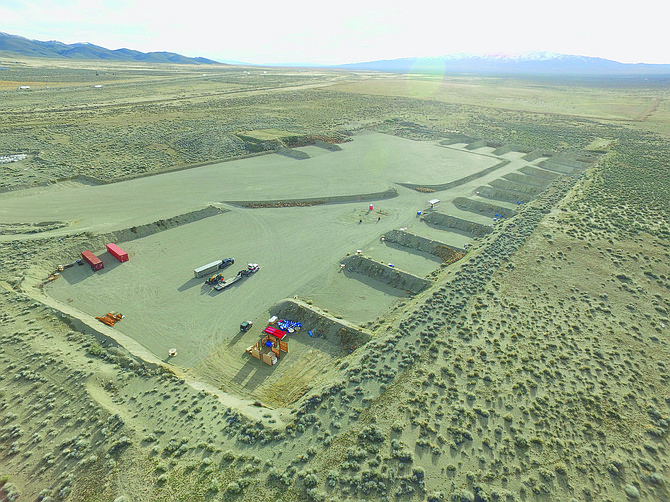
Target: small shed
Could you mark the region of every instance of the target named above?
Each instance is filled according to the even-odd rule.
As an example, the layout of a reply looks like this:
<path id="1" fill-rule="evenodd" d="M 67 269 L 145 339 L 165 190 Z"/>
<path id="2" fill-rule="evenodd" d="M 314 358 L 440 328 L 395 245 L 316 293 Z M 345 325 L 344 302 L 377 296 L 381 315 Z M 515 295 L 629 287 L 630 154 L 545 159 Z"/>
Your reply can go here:
<path id="1" fill-rule="evenodd" d="M 254 357 L 271 366 L 275 364 L 279 361 L 281 352 L 288 353 L 288 343 L 271 334 L 264 334 L 257 343 L 247 348 L 246 351 Z"/>
<path id="2" fill-rule="evenodd" d="M 432 208 L 437 205 L 440 201 L 439 199 L 432 199 L 428 201 L 428 205 Z"/>

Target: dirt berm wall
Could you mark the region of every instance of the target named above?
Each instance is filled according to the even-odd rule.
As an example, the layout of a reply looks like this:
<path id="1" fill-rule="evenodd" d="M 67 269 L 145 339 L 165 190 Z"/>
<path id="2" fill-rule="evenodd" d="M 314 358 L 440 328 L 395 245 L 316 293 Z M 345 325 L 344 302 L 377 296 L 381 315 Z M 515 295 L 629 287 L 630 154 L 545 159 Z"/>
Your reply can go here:
<path id="1" fill-rule="evenodd" d="M 525 166 L 518 170 L 527 175 L 544 179 L 553 181 L 555 179 L 561 176 L 561 174 L 543 169 L 531 166 Z"/>
<path id="2" fill-rule="evenodd" d="M 503 176 L 503 178 L 515 182 L 528 185 L 532 185 L 544 188 L 548 186 L 551 182 L 551 180 L 530 175 L 518 173 L 519 172 L 513 172 Z"/>
<path id="3" fill-rule="evenodd" d="M 283 199 L 259 201 L 260 200 L 244 201 L 226 201 L 225 203 L 237 206 L 253 208 L 282 207 L 307 206 L 334 203 L 356 202 L 363 201 L 373 201 L 393 198 L 398 196 L 398 190 L 391 188 L 385 191 L 372 193 L 308 198 L 298 199 Z"/>
<path id="4" fill-rule="evenodd" d="M 469 144 L 477 141 L 477 139 L 466 135 L 458 134 L 454 134 L 456 135 L 451 135 L 446 139 L 440 141 L 440 144 L 446 146 L 462 143 L 463 144 Z"/>
<path id="5" fill-rule="evenodd" d="M 532 162 L 538 159 L 539 158 L 545 157 L 549 158 L 555 155 L 555 153 L 546 151 L 539 150 L 535 150 L 522 157 L 522 159 L 528 162 Z"/>
<path id="6" fill-rule="evenodd" d="M 479 196 L 490 199 L 513 203 L 520 202 L 528 202 L 533 199 L 533 196 L 529 194 L 523 194 L 489 186 L 481 186 L 476 189 Z"/>
<path id="7" fill-rule="evenodd" d="M 404 187 L 422 192 L 433 192 L 449 190 L 467 183 L 487 175 L 509 164 L 510 160 L 504 160 L 499 163 L 487 168 L 467 176 L 447 183 L 431 185 L 423 185 L 408 183 L 397 183 Z"/>
<path id="8" fill-rule="evenodd" d="M 271 315 L 275 315 L 279 318 L 302 322 L 302 331 L 311 330 L 315 335 L 323 337 L 340 346 L 347 352 L 366 344 L 372 336 L 369 332 L 345 320 L 336 318 L 331 314 L 299 300 L 286 299 L 275 305 L 270 311 Z"/>
<path id="9" fill-rule="evenodd" d="M 281 155 L 295 159 L 300 160 L 311 158 L 309 154 L 303 151 L 291 149 L 291 148 L 281 147 L 277 149 L 276 153 Z"/>
<path id="10" fill-rule="evenodd" d="M 391 242 L 402 246 L 431 254 L 443 259 L 445 263 L 452 263 L 461 258 L 464 254 L 462 249 L 437 241 L 428 239 L 409 232 L 397 230 L 392 230 L 383 236 L 385 242 Z"/>
<path id="11" fill-rule="evenodd" d="M 495 155 L 502 155 L 507 153 L 514 152 L 529 154 L 532 150 L 526 146 L 514 144 L 507 144 L 497 149 L 492 153 Z"/>
<path id="12" fill-rule="evenodd" d="M 492 217 L 496 214 L 500 214 L 507 218 L 513 217 L 516 213 L 515 210 L 504 207 L 479 199 L 471 199 L 463 197 L 457 197 L 451 202 L 458 208 L 463 210 L 481 214 L 485 214 Z"/>
<path id="13" fill-rule="evenodd" d="M 539 194 L 545 188 L 532 185 L 524 184 L 516 182 L 502 178 L 498 178 L 500 179 L 492 180 L 489 184 L 493 187 L 516 192 L 525 193 L 533 195 Z"/>
<path id="14" fill-rule="evenodd" d="M 501 143 L 484 140 L 480 140 L 469 144 L 465 148 L 468 150 L 474 150 L 485 147 L 495 148 L 496 149 L 501 148 Z"/>
<path id="15" fill-rule="evenodd" d="M 484 225 L 445 214 L 436 212 L 430 212 L 423 214 L 422 219 L 426 222 L 438 226 L 457 229 L 466 232 L 475 236 L 484 236 L 492 231 L 492 226 Z"/>
<path id="16" fill-rule="evenodd" d="M 104 250 L 107 243 L 112 242 L 119 244 L 148 236 L 186 224 L 201 220 L 205 218 L 225 213 L 230 210 L 211 205 L 202 209 L 175 216 L 167 219 L 102 234 L 85 234 L 88 239 L 84 242 L 77 242 L 71 245 L 65 245 L 61 247 L 53 247 L 56 252 L 51 254 L 50 258 L 54 260 L 54 270 L 56 264 L 64 264 L 80 258 L 80 253 L 85 249 L 89 249 L 94 252 Z"/>
<path id="17" fill-rule="evenodd" d="M 343 149 L 338 145 L 333 143 L 329 143 L 325 141 L 317 139 L 314 144 L 314 146 L 315 146 L 326 149 L 330 151 L 340 151 Z"/>
<path id="18" fill-rule="evenodd" d="M 353 255 L 345 258 L 342 262 L 345 266 L 347 271 L 351 271 L 359 273 L 386 284 L 392 287 L 412 294 L 417 293 L 429 286 L 430 282 L 429 280 L 414 275 L 394 268 L 361 255 Z"/>
<path id="19" fill-rule="evenodd" d="M 548 170 L 563 174 L 573 174 L 578 168 L 567 165 L 565 163 L 552 160 L 547 161 L 538 162 L 538 166 Z"/>
<path id="20" fill-rule="evenodd" d="M 592 156 L 594 160 L 587 159 L 585 158 L 579 159 L 583 156 L 581 152 L 564 152 L 548 160 L 548 162 L 554 162 L 568 166 L 575 168 L 573 169 L 582 170 L 588 168 L 592 161 L 597 160 L 598 156 Z"/>

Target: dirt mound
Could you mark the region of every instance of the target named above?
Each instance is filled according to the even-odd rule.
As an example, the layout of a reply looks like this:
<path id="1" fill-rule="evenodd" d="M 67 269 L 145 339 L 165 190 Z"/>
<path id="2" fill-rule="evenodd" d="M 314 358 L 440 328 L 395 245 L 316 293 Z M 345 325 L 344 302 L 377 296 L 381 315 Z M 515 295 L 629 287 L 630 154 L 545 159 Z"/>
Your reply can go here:
<path id="1" fill-rule="evenodd" d="M 554 153 L 541 150 L 535 150 L 522 157 L 522 159 L 528 162 L 533 162 L 533 161 L 543 157 L 551 157 L 555 154 Z"/>
<path id="2" fill-rule="evenodd" d="M 529 194 L 535 196 L 541 192 L 545 188 L 539 186 L 524 184 L 512 181 L 507 179 L 502 178 L 500 179 L 492 180 L 490 183 L 491 186 L 512 192 L 516 192 L 524 194 Z"/>
<path id="3" fill-rule="evenodd" d="M 60 221 L 48 221 L 50 222 L 30 223 L 12 223 L 0 224 L 0 235 L 7 234 L 31 234 L 44 232 L 66 227 L 69 223 Z"/>
<path id="4" fill-rule="evenodd" d="M 518 183 L 540 187 L 545 188 L 552 182 L 548 179 L 542 179 L 534 176 L 523 174 L 517 172 L 513 172 L 503 176 L 503 178 Z"/>
<path id="5" fill-rule="evenodd" d="M 291 148 L 281 147 L 277 149 L 276 153 L 293 159 L 302 160 L 307 159 L 312 157 L 308 153 L 299 150 L 295 150 Z"/>
<path id="6" fill-rule="evenodd" d="M 397 197 L 399 192 L 392 188 L 383 192 L 379 192 L 363 194 L 358 194 L 335 196 L 298 199 L 284 199 L 261 201 L 226 201 L 225 203 L 231 205 L 252 208 L 285 207 L 308 206 L 332 203 L 369 201 L 373 201 Z"/>
<path id="7" fill-rule="evenodd" d="M 417 293 L 429 286 L 428 280 L 394 268 L 361 255 L 353 255 L 341 260 L 348 272 L 355 272 L 387 284 L 392 287 L 412 294 Z"/>
<path id="8" fill-rule="evenodd" d="M 371 339 L 371 334 L 363 329 L 352 324 L 345 320 L 336 318 L 327 312 L 299 300 L 286 299 L 275 305 L 270 311 L 272 315 L 293 321 L 301 322 L 303 331 L 310 330 L 315 335 L 326 339 L 341 346 L 344 351 L 348 352 L 366 344 Z"/>
<path id="9" fill-rule="evenodd" d="M 420 192 L 429 193 L 451 189 L 487 175 L 509 164 L 510 160 L 503 160 L 503 161 L 495 165 L 472 174 L 454 181 L 442 184 L 430 185 L 420 185 L 408 183 L 397 183 L 406 188 L 412 189 Z"/>
<path id="10" fill-rule="evenodd" d="M 525 166 L 518 170 L 527 175 L 548 180 L 552 181 L 557 178 L 562 174 L 551 171 L 546 170 L 541 168 L 530 166 Z"/>
<path id="11" fill-rule="evenodd" d="M 477 141 L 476 138 L 461 134 L 454 134 L 443 140 L 439 142 L 439 144 L 447 146 L 460 143 L 469 144 Z"/>
<path id="12" fill-rule="evenodd" d="M 485 147 L 493 148 L 497 149 L 503 146 L 499 143 L 485 140 L 481 140 L 468 144 L 465 148 L 468 150 L 474 150 Z"/>
<path id="13" fill-rule="evenodd" d="M 436 212 L 423 214 L 422 219 L 426 222 L 440 227 L 453 228 L 465 232 L 474 236 L 482 236 L 492 232 L 492 226 L 484 225 L 445 214 Z"/>
<path id="14" fill-rule="evenodd" d="M 313 145 L 331 151 L 341 151 L 342 149 L 338 144 L 329 142 L 321 139 L 316 139 Z"/>
<path id="15" fill-rule="evenodd" d="M 383 238 L 386 242 L 389 242 L 437 256 L 443 259 L 445 263 L 449 264 L 454 262 L 464 256 L 464 252 L 460 249 L 438 241 L 428 239 L 409 232 L 397 230 L 392 230 L 384 235 Z"/>
<path id="16" fill-rule="evenodd" d="M 336 132 L 325 134 L 310 135 L 292 133 L 275 129 L 260 129 L 262 130 L 247 131 L 238 133 L 237 137 L 244 142 L 246 149 L 250 152 L 270 151 L 275 150 L 280 154 L 279 150 L 296 148 L 303 146 L 314 145 L 334 151 L 342 149 L 336 144 L 346 142 L 352 140 L 344 134 Z"/>
<path id="17" fill-rule="evenodd" d="M 57 254 L 52 256 L 52 258 L 64 263 L 80 258 L 81 251 L 85 249 L 104 249 L 107 243 L 111 242 L 118 243 L 122 243 L 145 237 L 173 228 L 209 217 L 221 214 L 228 212 L 228 210 L 217 206 L 210 205 L 205 208 L 175 216 L 167 219 L 103 234 L 96 235 L 92 234 L 87 241 L 81 242 L 61 248 L 55 248 L 61 251 Z"/>
<path id="18" fill-rule="evenodd" d="M 529 148 L 521 145 L 511 144 L 502 146 L 493 152 L 494 155 L 502 155 L 507 153 L 514 152 L 529 154 L 532 150 Z"/>
<path id="19" fill-rule="evenodd" d="M 479 196 L 489 199 L 498 200 L 504 202 L 516 203 L 519 202 L 529 202 L 534 197 L 529 194 L 524 194 L 490 186 L 481 186 L 476 189 Z"/>
<path id="20" fill-rule="evenodd" d="M 515 215 L 516 211 L 508 208 L 496 205 L 495 204 L 478 199 L 470 199 L 462 197 L 458 197 L 452 201 L 455 206 L 460 209 L 463 210 L 481 214 L 486 214 L 492 216 L 496 214 L 500 214 L 507 218 L 509 218 Z"/>
<path id="21" fill-rule="evenodd" d="M 580 163 L 572 162 L 567 161 L 558 159 L 551 159 L 538 163 L 538 166 L 548 170 L 560 173 L 569 175 L 574 173 L 584 168 Z"/>

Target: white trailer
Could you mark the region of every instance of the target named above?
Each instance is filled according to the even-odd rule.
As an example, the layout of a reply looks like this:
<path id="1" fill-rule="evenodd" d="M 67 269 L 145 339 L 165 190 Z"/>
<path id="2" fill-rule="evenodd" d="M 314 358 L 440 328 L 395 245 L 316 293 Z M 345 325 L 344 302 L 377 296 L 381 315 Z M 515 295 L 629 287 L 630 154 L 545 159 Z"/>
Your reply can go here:
<path id="1" fill-rule="evenodd" d="M 207 275 L 211 274 L 218 270 L 219 270 L 221 264 L 222 264 L 223 260 L 218 260 L 194 269 L 194 274 L 195 278 L 200 278 Z"/>

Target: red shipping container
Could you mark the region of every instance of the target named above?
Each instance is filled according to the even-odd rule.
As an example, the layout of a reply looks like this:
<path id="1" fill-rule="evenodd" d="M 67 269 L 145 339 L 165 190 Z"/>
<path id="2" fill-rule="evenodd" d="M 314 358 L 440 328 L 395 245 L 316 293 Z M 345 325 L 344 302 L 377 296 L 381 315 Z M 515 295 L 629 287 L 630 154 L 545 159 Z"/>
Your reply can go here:
<path id="1" fill-rule="evenodd" d="M 104 268 L 103 262 L 96 256 L 91 252 L 87 250 L 81 253 L 82 258 L 91 266 L 94 271 L 100 270 Z"/>
<path id="2" fill-rule="evenodd" d="M 108 252 L 113 256 L 120 262 L 124 262 L 129 260 L 128 253 L 123 250 L 113 243 L 106 244 L 106 247 Z"/>

